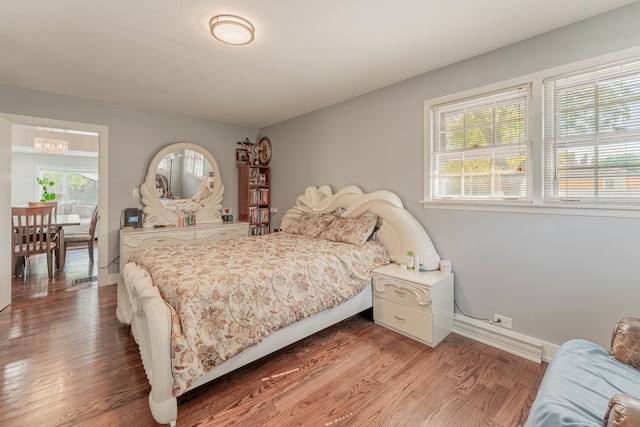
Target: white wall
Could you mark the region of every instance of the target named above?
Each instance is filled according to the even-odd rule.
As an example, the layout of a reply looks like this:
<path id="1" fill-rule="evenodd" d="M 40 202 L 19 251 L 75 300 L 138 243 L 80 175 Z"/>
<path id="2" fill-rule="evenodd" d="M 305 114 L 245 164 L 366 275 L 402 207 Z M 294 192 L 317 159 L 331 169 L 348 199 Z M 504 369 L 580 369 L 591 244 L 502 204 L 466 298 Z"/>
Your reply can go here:
<path id="1" fill-rule="evenodd" d="M 42 154 L 14 152 L 11 157 L 12 166 L 11 181 L 11 205 L 15 206 L 28 204 L 29 201 L 34 201 L 39 200 L 39 185 L 35 179 L 38 175 L 38 168 L 48 166 L 63 167 L 73 169 L 78 169 L 87 168 L 90 170 L 98 170 L 98 157 L 64 156 L 53 156 Z"/>
<path id="2" fill-rule="evenodd" d="M 0 275 L 0 310 L 5 309 L 11 300 L 11 285 L 12 275 L 11 254 L 14 249 L 12 239 L 12 231 L 9 225 L 12 222 L 11 209 L 0 209 L 0 223 L 5 224 L 0 231 L 0 271 L 6 273 Z M 0 117 L 0 206 L 9 205 L 10 201 L 10 195 L 8 191 L 11 179 L 11 148 L 10 144 L 11 136 L 11 123 Z"/>
<path id="3" fill-rule="evenodd" d="M 573 337 L 587 338 L 607 347 L 614 322 L 624 315 L 640 315 L 640 219 L 512 213 L 426 210 L 418 203 L 423 197 L 423 104 L 425 100 L 501 81 L 584 59 L 640 45 L 640 2 L 630 6 L 400 83 L 330 107 L 261 129 L 260 134 L 269 137 L 273 143 L 272 178 L 273 207 L 280 208 L 273 225 L 278 226 L 282 214 L 309 185 L 331 184 L 336 190 L 348 184 L 360 185 L 364 190 L 387 189 L 396 192 L 429 233 L 442 257 L 453 260 L 455 274 L 455 298 L 461 309 L 468 315 L 487 318 L 497 313 L 513 318 L 513 330 L 557 345 Z"/>
<path id="4" fill-rule="evenodd" d="M 109 145 L 108 224 L 100 224 L 108 227 L 108 259 L 110 264 L 118 255 L 118 232 L 120 225 L 121 212 L 127 207 L 141 207 L 140 198 L 132 198 L 132 189 L 142 183 L 153 155 L 161 148 L 173 142 L 191 142 L 204 147 L 216 158 L 225 188 L 224 205 L 237 209 L 238 180 L 235 159 L 236 142 L 248 138 L 255 141 L 257 129 L 194 118 L 163 114 L 54 94 L 0 85 L 0 113 L 37 117 L 108 126 Z M 9 181 L 1 180 L 0 193 L 8 195 L 11 190 Z M 0 140 L 4 152 L 10 153 L 9 140 Z M 112 274 L 118 272 L 118 265 L 114 263 L 109 266 L 108 272 Z M 9 215 L 9 202 L 0 206 Z"/>

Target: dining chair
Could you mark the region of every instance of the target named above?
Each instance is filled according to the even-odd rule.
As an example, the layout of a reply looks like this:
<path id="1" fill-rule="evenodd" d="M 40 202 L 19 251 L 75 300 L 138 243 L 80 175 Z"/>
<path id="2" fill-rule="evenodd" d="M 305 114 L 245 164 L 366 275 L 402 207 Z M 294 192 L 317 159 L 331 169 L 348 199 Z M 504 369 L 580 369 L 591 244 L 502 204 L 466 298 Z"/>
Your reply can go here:
<path id="1" fill-rule="evenodd" d="M 95 233 L 99 216 L 98 213 L 98 206 L 96 205 L 92 213 L 89 232 L 84 234 L 71 234 L 65 235 L 64 246 L 65 259 L 66 258 L 67 248 L 70 246 L 84 247 L 85 245 L 88 249 L 90 261 L 92 263 L 94 262 L 94 258 L 93 254 Z"/>
<path id="2" fill-rule="evenodd" d="M 58 203 L 58 201 L 40 202 L 42 201 L 28 201 L 29 207 L 52 207 L 52 217 L 51 222 L 54 223 L 56 222 Z M 56 227 L 53 234 L 51 235 L 55 242 L 56 242 L 57 246 L 55 253 L 56 259 L 60 258 L 59 257 L 59 251 L 62 249 L 59 244 L 60 238 L 58 234 L 60 230 Z"/>
<path id="3" fill-rule="evenodd" d="M 40 207 L 12 207 L 12 236 L 13 245 L 12 258 L 13 276 L 19 276 L 18 268 L 23 267 L 22 272 L 24 276 L 28 263 L 28 259 L 30 255 L 42 253 L 46 253 L 47 259 L 48 277 L 53 279 L 53 253 L 56 248 L 56 243 L 53 237 L 55 234 L 55 228 L 52 224 L 52 206 L 44 206 Z M 22 263 L 18 258 L 22 256 Z"/>
<path id="4" fill-rule="evenodd" d="M 45 207 L 50 206 L 53 208 L 52 212 L 52 216 L 54 219 L 57 215 L 58 201 L 42 202 L 40 202 L 28 201 L 29 207 Z M 56 222 L 54 221 L 52 220 L 52 222 Z"/>

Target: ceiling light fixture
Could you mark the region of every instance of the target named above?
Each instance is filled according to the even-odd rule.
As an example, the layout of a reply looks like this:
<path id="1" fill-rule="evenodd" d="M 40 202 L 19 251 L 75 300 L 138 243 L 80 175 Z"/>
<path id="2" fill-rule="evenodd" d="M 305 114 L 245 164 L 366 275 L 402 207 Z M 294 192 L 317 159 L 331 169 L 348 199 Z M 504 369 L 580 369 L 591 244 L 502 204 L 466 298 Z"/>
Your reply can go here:
<path id="1" fill-rule="evenodd" d="M 35 152 L 40 153 L 45 153 L 51 155 L 58 155 L 63 154 L 68 152 L 68 142 L 63 140 L 53 139 L 53 132 L 50 132 L 50 138 L 34 138 L 34 148 Z"/>
<path id="2" fill-rule="evenodd" d="M 251 23 L 245 19 L 238 16 L 225 14 L 215 16 L 209 21 L 210 29 L 212 36 L 223 43 L 231 45 L 245 45 L 251 43 L 254 39 L 254 33 L 255 29 Z"/>

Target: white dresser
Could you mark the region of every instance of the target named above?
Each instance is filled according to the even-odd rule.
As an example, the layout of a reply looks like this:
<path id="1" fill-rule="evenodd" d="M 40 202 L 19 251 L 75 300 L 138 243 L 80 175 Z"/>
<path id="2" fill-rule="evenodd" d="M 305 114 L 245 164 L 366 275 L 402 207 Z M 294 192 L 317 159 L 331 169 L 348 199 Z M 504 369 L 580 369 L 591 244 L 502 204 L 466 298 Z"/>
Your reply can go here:
<path id="1" fill-rule="evenodd" d="M 133 253 L 139 250 L 154 247 L 176 244 L 181 244 L 208 241 L 218 241 L 248 236 L 249 223 L 245 222 L 234 221 L 226 223 L 214 223 L 183 227 L 141 228 L 120 231 L 120 248 L 119 255 L 121 272 L 130 257 Z"/>
<path id="2" fill-rule="evenodd" d="M 379 324 L 432 347 L 436 345 L 451 332 L 453 325 L 453 273 L 447 273 L 438 271 L 420 272 L 416 270 L 402 269 L 398 264 L 391 264 L 377 268 L 373 272 L 373 314 L 375 323 Z"/>

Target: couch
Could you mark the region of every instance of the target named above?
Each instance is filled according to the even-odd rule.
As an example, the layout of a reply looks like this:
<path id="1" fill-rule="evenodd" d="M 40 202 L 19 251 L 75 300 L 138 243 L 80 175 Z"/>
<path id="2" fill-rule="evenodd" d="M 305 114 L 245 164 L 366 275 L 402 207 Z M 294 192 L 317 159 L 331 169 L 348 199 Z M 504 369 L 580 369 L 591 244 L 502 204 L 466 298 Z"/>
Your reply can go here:
<path id="1" fill-rule="evenodd" d="M 93 211 L 95 207 L 95 204 L 82 204 L 72 202 L 68 203 L 58 203 L 58 214 L 75 214 L 79 215 L 81 224 L 76 226 L 65 226 L 64 229 L 65 236 L 80 234 L 89 234 L 90 224 Z"/>
<path id="2" fill-rule="evenodd" d="M 612 344 L 610 352 L 598 345 L 582 339 L 569 340 L 561 346 L 553 357 L 546 371 L 527 420 L 526 427 L 542 426 L 546 427 L 573 426 L 615 426 L 619 427 L 640 426 L 640 336 L 640 318 L 623 318 L 616 324 L 612 336 Z"/>

